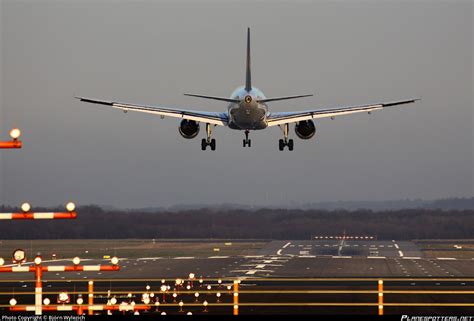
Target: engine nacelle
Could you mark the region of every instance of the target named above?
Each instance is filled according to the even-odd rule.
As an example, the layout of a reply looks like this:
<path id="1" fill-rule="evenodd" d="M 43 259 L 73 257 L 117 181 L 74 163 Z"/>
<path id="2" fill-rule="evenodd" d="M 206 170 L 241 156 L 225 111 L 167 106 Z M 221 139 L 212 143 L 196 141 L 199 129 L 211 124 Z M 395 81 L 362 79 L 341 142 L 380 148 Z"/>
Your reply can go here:
<path id="1" fill-rule="evenodd" d="M 305 121 L 301 121 L 295 124 L 295 132 L 297 136 L 301 139 L 308 139 L 312 138 L 315 134 L 316 133 L 316 129 L 313 121 L 312 120 L 309 120 Z"/>
<path id="2" fill-rule="evenodd" d="M 179 128 L 179 132 L 181 136 L 187 139 L 191 139 L 196 137 L 200 131 L 200 127 L 198 122 L 191 120 L 187 120 L 185 119 L 181 121 Z"/>

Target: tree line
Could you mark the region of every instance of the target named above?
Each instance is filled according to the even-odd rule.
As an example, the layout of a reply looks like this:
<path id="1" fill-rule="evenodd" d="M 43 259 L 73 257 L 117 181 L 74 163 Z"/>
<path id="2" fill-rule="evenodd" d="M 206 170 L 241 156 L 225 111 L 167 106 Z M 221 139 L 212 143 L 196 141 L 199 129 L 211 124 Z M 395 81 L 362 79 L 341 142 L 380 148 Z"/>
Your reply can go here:
<path id="1" fill-rule="evenodd" d="M 153 212 L 137 210 L 110 210 L 95 206 L 82 206 L 77 209 L 78 219 L 72 220 L 0 221 L 0 239 L 31 239 L 144 238 L 197 238 L 260 239 L 307 239 L 316 235 L 342 235 L 343 231 L 348 235 L 373 235 L 386 240 L 396 239 L 400 240 L 448 238 L 456 239 L 465 238 L 474 238 L 474 210 L 406 209 L 407 210 L 377 211 L 361 209 L 352 211 L 340 210 L 256 209 L 225 209 L 207 208 L 170 211 L 164 210 Z M 18 210 L 0 205 L 0 212 L 9 212 Z M 37 211 L 45 211 L 64 210 L 50 208 Z"/>

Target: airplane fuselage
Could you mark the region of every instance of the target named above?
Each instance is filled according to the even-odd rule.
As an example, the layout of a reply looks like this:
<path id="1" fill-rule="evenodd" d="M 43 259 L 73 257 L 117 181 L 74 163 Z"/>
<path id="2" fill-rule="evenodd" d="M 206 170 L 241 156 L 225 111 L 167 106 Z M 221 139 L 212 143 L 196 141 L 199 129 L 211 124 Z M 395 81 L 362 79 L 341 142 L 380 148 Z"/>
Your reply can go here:
<path id="1" fill-rule="evenodd" d="M 246 90 L 244 86 L 238 88 L 231 94 L 230 98 L 240 100 L 240 103 L 230 103 L 228 107 L 228 112 L 229 122 L 228 124 L 229 128 L 239 130 L 259 130 L 267 127 L 268 106 L 264 103 L 257 102 L 266 98 L 260 90 L 254 87 L 249 91 Z"/>

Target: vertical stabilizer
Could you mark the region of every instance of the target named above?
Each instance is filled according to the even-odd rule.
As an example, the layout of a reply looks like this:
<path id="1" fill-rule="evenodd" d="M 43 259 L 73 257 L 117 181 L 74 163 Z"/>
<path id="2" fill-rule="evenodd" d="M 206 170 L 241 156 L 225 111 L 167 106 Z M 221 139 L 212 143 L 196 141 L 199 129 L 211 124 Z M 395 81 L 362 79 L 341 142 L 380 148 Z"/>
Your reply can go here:
<path id="1" fill-rule="evenodd" d="M 245 90 L 247 91 L 251 91 L 252 88 L 251 83 L 251 68 L 250 49 L 250 28 L 248 28 L 247 37 L 247 48 L 246 67 L 246 73 Z"/>

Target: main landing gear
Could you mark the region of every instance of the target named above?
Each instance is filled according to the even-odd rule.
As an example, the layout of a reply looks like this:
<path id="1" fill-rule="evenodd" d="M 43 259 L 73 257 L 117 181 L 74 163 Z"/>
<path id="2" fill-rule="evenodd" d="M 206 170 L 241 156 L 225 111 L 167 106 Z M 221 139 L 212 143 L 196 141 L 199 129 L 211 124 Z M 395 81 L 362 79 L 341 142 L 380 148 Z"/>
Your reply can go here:
<path id="1" fill-rule="evenodd" d="M 251 147 L 251 140 L 248 138 L 249 134 L 249 130 L 245 130 L 245 137 L 246 137 L 243 141 L 243 147 L 247 147 L 245 146 Z"/>
<path id="2" fill-rule="evenodd" d="M 213 152 L 216 148 L 216 143 L 215 139 L 211 139 L 212 129 L 212 125 L 208 123 L 206 125 L 207 138 L 203 138 L 201 142 L 201 148 L 203 151 L 207 149 L 207 146 L 210 146 L 210 148 Z"/>
<path id="3" fill-rule="evenodd" d="M 294 143 L 293 144 L 293 139 L 288 139 L 289 125 L 290 124 L 284 124 L 282 127 L 280 124 L 280 128 L 282 129 L 284 137 L 284 139 L 280 139 L 279 142 L 279 150 L 282 151 L 284 150 L 285 146 L 287 146 L 289 151 L 293 151 Z"/>

